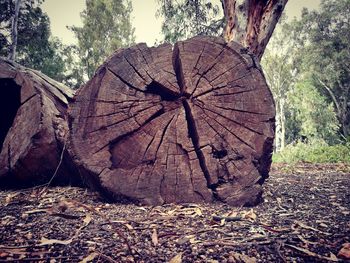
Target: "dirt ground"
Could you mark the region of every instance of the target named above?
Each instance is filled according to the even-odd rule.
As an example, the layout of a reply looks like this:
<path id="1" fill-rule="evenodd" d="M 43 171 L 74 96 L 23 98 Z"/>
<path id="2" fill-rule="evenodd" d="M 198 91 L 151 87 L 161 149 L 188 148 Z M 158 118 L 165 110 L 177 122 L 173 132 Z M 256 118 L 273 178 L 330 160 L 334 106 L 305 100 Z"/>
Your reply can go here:
<path id="1" fill-rule="evenodd" d="M 191 204 L 145 207 L 128 204 L 108 204 L 95 193 L 85 189 L 70 187 L 38 188 L 19 191 L 0 191 L 0 262 L 169 262 L 173 263 L 188 262 L 350 262 L 350 165 L 341 164 L 333 165 L 313 165 L 304 163 L 296 165 L 274 165 L 269 178 L 264 185 L 264 202 L 254 208 L 234 208 L 221 203 L 201 205 Z"/>

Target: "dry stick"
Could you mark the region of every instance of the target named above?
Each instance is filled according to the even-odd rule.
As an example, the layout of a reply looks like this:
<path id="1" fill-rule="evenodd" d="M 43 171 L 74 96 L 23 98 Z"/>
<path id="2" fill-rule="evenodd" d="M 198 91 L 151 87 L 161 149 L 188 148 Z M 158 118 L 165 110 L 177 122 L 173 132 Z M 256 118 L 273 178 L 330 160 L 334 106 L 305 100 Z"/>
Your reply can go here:
<path id="1" fill-rule="evenodd" d="M 104 254 L 100 253 L 99 252 L 99 257 L 101 257 L 107 262 L 116 263 L 118 262 L 116 261 L 110 257 Z M 99 260 L 101 258 L 97 259 Z"/>
<path id="2" fill-rule="evenodd" d="M 56 257 L 42 258 L 25 258 L 18 260 L 20 259 L 12 259 L 0 260 L 0 262 L 27 262 L 25 261 L 34 262 L 42 262 L 44 260 L 48 260 L 55 259 L 53 260 L 62 259 L 67 259 L 78 258 L 78 256 L 74 256 L 74 255 L 72 256 L 60 256 Z"/>
<path id="3" fill-rule="evenodd" d="M 53 175 L 49 181 L 49 182 L 42 185 L 36 187 L 31 189 L 33 189 L 38 188 L 42 186 L 44 186 L 44 187 L 40 192 L 38 196 L 38 198 L 42 196 L 46 191 L 47 193 L 48 188 L 57 174 L 59 169 L 61 165 L 63 160 L 64 154 L 66 147 L 66 141 L 68 140 L 65 140 L 62 151 L 61 153 L 59 162 L 57 166 L 56 167 L 55 171 Z"/>
<path id="4" fill-rule="evenodd" d="M 66 140 L 65 140 L 61 154 L 60 159 L 60 160 L 53 175 L 50 180 L 47 184 L 47 187 L 51 184 L 57 173 L 62 163 L 64 154 L 66 147 Z"/>

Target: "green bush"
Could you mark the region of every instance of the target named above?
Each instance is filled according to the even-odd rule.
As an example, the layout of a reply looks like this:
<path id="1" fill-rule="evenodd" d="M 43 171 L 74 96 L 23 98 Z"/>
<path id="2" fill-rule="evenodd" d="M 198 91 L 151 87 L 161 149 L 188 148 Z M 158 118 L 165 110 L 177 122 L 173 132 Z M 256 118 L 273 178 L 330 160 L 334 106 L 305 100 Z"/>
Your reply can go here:
<path id="1" fill-rule="evenodd" d="M 285 149 L 273 155 L 273 162 L 280 163 L 294 163 L 302 161 L 304 162 L 319 163 L 337 163 L 341 162 L 350 163 L 350 141 L 345 144 L 339 144 L 330 146 L 323 142 L 319 142 L 306 143 L 298 142 L 295 144 L 288 145 Z"/>

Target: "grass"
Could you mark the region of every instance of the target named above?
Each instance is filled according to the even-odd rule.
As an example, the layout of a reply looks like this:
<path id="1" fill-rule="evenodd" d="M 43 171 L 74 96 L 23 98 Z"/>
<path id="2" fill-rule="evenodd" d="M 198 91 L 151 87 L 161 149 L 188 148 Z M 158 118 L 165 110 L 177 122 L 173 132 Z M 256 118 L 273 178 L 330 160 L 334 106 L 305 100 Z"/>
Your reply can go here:
<path id="1" fill-rule="evenodd" d="M 317 142 L 311 143 L 306 143 L 298 142 L 298 143 L 291 145 L 286 146 L 283 150 L 273 155 L 273 162 L 278 163 L 293 163 L 300 162 L 323 163 L 350 163 L 350 143 L 333 145 L 331 146 L 324 143 Z"/>

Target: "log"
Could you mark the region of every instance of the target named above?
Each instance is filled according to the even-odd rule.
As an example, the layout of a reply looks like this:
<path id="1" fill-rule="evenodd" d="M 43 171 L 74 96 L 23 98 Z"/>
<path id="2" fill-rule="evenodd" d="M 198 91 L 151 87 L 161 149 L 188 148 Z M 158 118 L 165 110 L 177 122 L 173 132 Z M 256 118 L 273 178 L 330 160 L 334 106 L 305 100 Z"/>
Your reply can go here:
<path id="1" fill-rule="evenodd" d="M 75 183 L 81 180 L 68 157 L 67 151 L 62 156 L 62 152 L 66 142 L 68 131 L 68 125 L 66 117 L 67 106 L 73 95 L 72 90 L 39 72 L 19 65 L 4 58 L 0 58 L 0 154 L 0 186 L 24 187 L 48 182 L 55 173 L 56 168 L 59 168 L 55 177 L 53 183 Z"/>
<path id="2" fill-rule="evenodd" d="M 77 93 L 69 111 L 71 130 L 69 142 L 69 150 L 79 168 L 80 172 L 90 186 L 116 201 L 125 200 L 154 205 L 169 203 L 198 202 L 211 202 L 217 200 L 236 206 L 253 205 L 261 200 L 262 190 L 261 186 L 269 172 L 274 134 L 274 101 L 258 62 L 240 45 L 236 43 L 226 44 L 222 38 L 200 36 L 178 43 L 173 48 L 169 43 L 150 48 L 143 44 L 116 51 L 96 72 L 93 78 L 83 87 Z"/>

